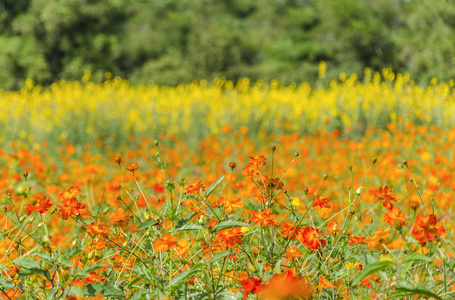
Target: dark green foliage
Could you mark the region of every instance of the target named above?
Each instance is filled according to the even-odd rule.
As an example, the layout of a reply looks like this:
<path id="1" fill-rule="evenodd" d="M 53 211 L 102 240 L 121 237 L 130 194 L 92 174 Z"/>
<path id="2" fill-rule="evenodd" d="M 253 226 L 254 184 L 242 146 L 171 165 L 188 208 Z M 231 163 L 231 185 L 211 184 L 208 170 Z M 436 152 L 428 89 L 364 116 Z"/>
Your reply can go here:
<path id="1" fill-rule="evenodd" d="M 316 1 L 312 0 L 225 0 L 219 1 L 197 0 L 114 0 L 104 1 L 82 0 L 0 0 L 0 88 L 15 89 L 22 88 L 25 78 L 32 78 L 36 83 L 45 85 L 58 80 L 80 80 L 86 69 L 92 70 L 92 81 L 104 81 L 104 72 L 109 71 L 118 76 L 130 79 L 134 83 L 154 83 L 172 85 L 203 79 L 211 80 L 215 77 L 224 77 L 233 80 L 248 76 L 252 81 L 277 79 L 286 84 L 306 81 L 315 83 L 318 78 L 318 62 L 324 60 L 327 64 L 327 80 L 334 79 L 341 72 L 362 74 L 365 66 L 377 71 L 386 67 L 398 72 L 409 72 L 418 83 L 426 84 L 434 75 L 446 81 L 455 77 L 455 49 L 452 45 L 455 35 L 455 6 L 452 1 L 417 1 L 387 0 L 383 1 L 341 0 Z"/>

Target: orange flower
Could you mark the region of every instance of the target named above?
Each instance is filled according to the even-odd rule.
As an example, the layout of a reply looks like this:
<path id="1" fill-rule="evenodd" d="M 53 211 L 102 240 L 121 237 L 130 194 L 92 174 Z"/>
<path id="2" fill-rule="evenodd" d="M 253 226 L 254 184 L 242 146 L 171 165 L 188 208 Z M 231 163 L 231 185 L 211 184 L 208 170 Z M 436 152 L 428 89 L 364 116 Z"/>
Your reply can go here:
<path id="1" fill-rule="evenodd" d="M 177 250 L 180 256 L 183 257 L 189 252 L 189 250 L 188 241 L 185 239 L 179 239 L 177 243 Z"/>
<path id="2" fill-rule="evenodd" d="M 430 214 L 427 218 L 423 213 L 419 213 L 416 218 L 412 231 L 414 238 L 418 241 L 425 247 L 427 241 L 431 242 L 435 240 L 439 236 L 445 233 L 445 230 L 442 224 L 437 225 L 438 221 L 436 215 Z"/>
<path id="3" fill-rule="evenodd" d="M 263 156 L 254 156 L 256 157 L 249 156 L 249 165 L 265 166 L 266 164 L 266 158 Z"/>
<path id="4" fill-rule="evenodd" d="M 248 177 L 253 177 L 259 174 L 259 170 L 257 165 L 252 165 L 248 164 L 242 169 L 245 171 L 240 174 L 247 176 Z"/>
<path id="5" fill-rule="evenodd" d="M 292 271 L 288 269 L 282 275 L 276 274 L 271 278 L 267 284 L 263 286 L 263 291 L 260 295 L 260 299 L 275 300 L 281 300 L 299 297 L 304 299 L 308 299 L 312 297 L 314 293 L 314 289 L 311 285 L 307 279 L 296 276 L 293 275 Z"/>
<path id="6" fill-rule="evenodd" d="M 109 212 L 109 214 L 108 214 L 110 221 L 106 224 L 111 225 L 118 225 L 122 227 L 125 227 L 127 223 L 128 223 L 131 221 L 130 212 L 126 212 L 122 209 L 124 208 L 119 207 L 115 212 Z"/>
<path id="7" fill-rule="evenodd" d="M 329 208 L 331 207 L 329 203 L 328 205 L 328 201 L 329 201 L 331 197 L 320 199 L 320 197 L 317 197 L 314 202 L 313 201 L 312 207 L 316 207 L 319 206 L 321 208 Z"/>
<path id="8" fill-rule="evenodd" d="M 28 215 L 29 215 L 33 212 L 35 212 L 37 211 L 41 213 L 42 214 L 46 212 L 52 207 L 52 203 L 49 198 L 44 197 L 41 201 L 38 201 L 34 204 L 29 204 L 26 209 Z"/>
<path id="9" fill-rule="evenodd" d="M 295 231 L 295 227 L 293 222 L 289 221 L 285 221 L 280 227 L 283 238 L 290 238 L 290 237 Z"/>
<path id="10" fill-rule="evenodd" d="M 241 231 L 241 227 L 234 227 L 236 228 L 231 228 L 219 231 L 218 235 L 220 239 L 220 244 L 225 247 L 234 247 L 235 244 L 240 244 L 241 242 L 241 237 L 243 237 L 243 232 Z"/>
<path id="11" fill-rule="evenodd" d="M 253 201 L 259 203 L 263 201 L 264 201 L 265 197 L 261 190 L 257 188 L 253 188 L 251 192 L 251 196 L 253 197 Z"/>
<path id="12" fill-rule="evenodd" d="M 263 280 L 252 277 L 248 277 L 247 279 L 241 281 L 242 285 L 240 288 L 245 290 L 243 295 L 243 299 L 246 299 L 249 293 L 260 293 L 262 290 L 262 281 Z"/>
<path id="13" fill-rule="evenodd" d="M 8 288 L 8 289 L 5 294 L 4 292 L 5 297 L 2 295 L 1 294 L 2 299 L 18 299 L 22 298 L 21 292 L 23 291 L 18 287 L 19 288 L 13 289 Z"/>
<path id="14" fill-rule="evenodd" d="M 296 258 L 300 257 L 302 255 L 302 251 L 301 253 L 296 246 L 291 246 L 285 253 L 286 260 L 285 262 L 293 259 Z"/>
<path id="15" fill-rule="evenodd" d="M 177 237 L 173 237 L 172 235 L 166 234 L 164 235 L 162 235 L 160 239 L 155 239 L 154 244 L 154 250 L 157 251 L 162 251 L 164 252 L 170 249 L 176 248 L 178 244 L 176 243 Z"/>
<path id="16" fill-rule="evenodd" d="M 63 213 L 62 214 L 62 218 L 63 220 L 67 220 L 69 216 L 76 217 L 77 214 L 80 214 L 80 210 L 84 209 L 82 205 L 76 198 L 72 198 L 72 199 L 65 201 L 63 206 L 58 205 L 59 209 L 59 212 Z"/>
<path id="17" fill-rule="evenodd" d="M 279 190 L 283 189 L 284 185 L 284 184 L 279 177 L 272 179 L 271 177 L 265 176 L 264 181 L 266 188 L 266 190 L 270 192 L 271 191 Z"/>
<path id="18" fill-rule="evenodd" d="M 374 275 L 371 275 L 361 280 L 361 285 L 365 287 L 373 288 L 372 283 L 370 282 L 377 281 L 375 282 L 379 284 L 380 282 L 380 277 L 379 277 L 376 272 Z"/>
<path id="19" fill-rule="evenodd" d="M 326 241 L 319 238 L 322 237 L 322 233 L 317 229 L 313 227 L 309 226 L 309 227 L 302 228 L 298 228 L 296 236 L 297 240 L 312 251 L 315 251 L 319 249 L 319 247 L 325 247 L 326 243 Z"/>
<path id="20" fill-rule="evenodd" d="M 333 288 L 333 287 L 330 282 L 330 281 L 325 278 L 321 276 L 320 275 L 318 282 L 318 284 L 317 289 L 320 290 L 328 288 Z"/>
<path id="21" fill-rule="evenodd" d="M 224 211 L 227 213 L 232 213 L 234 209 L 239 209 L 244 207 L 243 203 L 243 199 L 242 199 L 238 197 L 232 196 L 225 199 L 224 197 L 220 197 L 218 201 L 219 205 L 224 205 Z"/>
<path id="22" fill-rule="evenodd" d="M 351 236 L 348 244 L 349 245 L 363 244 L 367 243 L 365 241 L 365 237 L 359 236 L 353 236 L 352 238 Z"/>
<path id="23" fill-rule="evenodd" d="M 108 231 L 109 231 L 106 225 L 102 224 L 101 225 L 99 221 L 95 221 L 97 222 L 92 222 L 92 223 L 86 226 L 86 228 L 85 232 L 87 232 L 90 236 L 95 237 L 107 237 Z"/>
<path id="24" fill-rule="evenodd" d="M 202 191 L 205 191 L 205 188 L 202 182 L 201 181 L 197 181 L 199 182 L 193 184 L 186 188 L 187 192 L 192 195 L 197 195 L 202 188 Z"/>
<path id="25" fill-rule="evenodd" d="M 380 187 L 378 191 L 375 192 L 377 198 L 377 202 L 378 202 L 382 203 L 385 208 L 390 209 L 393 207 L 392 201 L 393 202 L 397 202 L 398 200 L 393 197 L 391 196 L 393 195 L 389 195 L 389 191 L 390 193 L 392 192 L 388 187 L 388 186 L 383 187 L 385 188 Z"/>
<path id="26" fill-rule="evenodd" d="M 81 190 L 80 188 L 73 186 L 72 187 L 68 187 L 66 190 L 61 193 L 60 192 L 60 196 L 62 200 L 62 202 L 70 200 L 79 194 Z"/>
<path id="27" fill-rule="evenodd" d="M 388 223 L 388 224 L 392 226 L 396 223 L 394 222 L 399 222 L 401 226 L 404 226 L 405 224 L 406 218 L 404 212 L 400 211 L 398 207 L 392 207 L 394 208 L 388 210 L 384 215 L 383 217 L 383 221 Z"/>
<path id="28" fill-rule="evenodd" d="M 381 250 L 383 246 L 383 244 L 388 243 L 388 238 L 390 237 L 390 233 L 388 232 L 384 229 L 380 229 L 376 230 L 373 236 L 373 237 L 365 239 L 367 244 L 370 251 L 376 248 L 376 249 Z"/>
<path id="29" fill-rule="evenodd" d="M 261 212 L 253 211 L 252 216 L 249 220 L 255 224 L 258 224 L 262 226 L 271 225 L 276 225 L 276 215 L 271 213 L 271 208 L 267 208 L 269 209 L 261 210 Z"/>
<path id="30" fill-rule="evenodd" d="M 127 165 L 126 170 L 131 171 L 129 172 L 134 172 L 137 168 L 138 170 L 139 165 L 136 163 L 131 163 Z"/>

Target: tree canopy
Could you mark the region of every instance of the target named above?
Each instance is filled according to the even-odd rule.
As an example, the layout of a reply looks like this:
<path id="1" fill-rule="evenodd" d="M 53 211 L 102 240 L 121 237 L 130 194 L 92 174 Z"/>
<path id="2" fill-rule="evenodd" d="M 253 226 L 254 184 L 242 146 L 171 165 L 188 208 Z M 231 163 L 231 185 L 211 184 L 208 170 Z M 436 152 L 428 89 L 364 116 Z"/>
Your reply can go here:
<path id="1" fill-rule="evenodd" d="M 0 0 L 0 89 L 17 89 L 22 87 L 26 78 L 32 78 L 35 83 L 46 85 L 59 80 L 80 80 L 86 70 L 91 70 L 93 81 L 104 81 L 105 72 L 128 79 L 134 84 L 145 83 L 172 85 L 203 79 L 210 80 L 216 77 L 225 77 L 232 80 L 247 77 L 254 81 L 260 79 L 267 81 L 276 79 L 285 84 L 305 82 L 315 83 L 318 79 L 319 61 L 325 61 L 327 68 L 326 79 L 335 79 L 341 72 L 362 74 L 365 66 L 377 71 L 386 67 L 398 72 L 408 72 L 417 83 L 427 84 L 433 76 L 446 81 L 455 78 L 455 48 L 452 43 L 455 39 L 455 2 L 447 0 L 436 1 L 391 0 L 377 1 L 355 0 L 217 0 L 108 0 L 104 1 L 86 0 Z"/>

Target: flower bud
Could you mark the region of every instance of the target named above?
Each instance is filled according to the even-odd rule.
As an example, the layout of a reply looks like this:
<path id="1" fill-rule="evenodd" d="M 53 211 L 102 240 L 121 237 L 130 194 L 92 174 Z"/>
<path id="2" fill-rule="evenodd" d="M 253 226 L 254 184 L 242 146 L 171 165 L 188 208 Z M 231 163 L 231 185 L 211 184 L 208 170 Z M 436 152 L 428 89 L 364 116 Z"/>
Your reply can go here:
<path id="1" fill-rule="evenodd" d="M 359 187 L 356 191 L 356 195 L 359 196 L 361 194 L 363 187 Z"/>
<path id="2" fill-rule="evenodd" d="M 271 145 L 272 152 L 273 151 L 275 151 L 277 147 L 275 145 Z"/>
<path id="3" fill-rule="evenodd" d="M 236 168 L 236 163 L 235 162 L 231 162 L 230 161 L 229 166 L 232 170 L 235 168 Z"/>
<path id="4" fill-rule="evenodd" d="M 154 144 L 157 148 L 159 146 L 159 142 L 160 141 L 156 140 L 155 139 Z"/>
<path id="5" fill-rule="evenodd" d="M 150 215 L 148 215 L 145 211 L 143 214 L 144 219 L 148 221 L 149 220 L 151 219 Z"/>

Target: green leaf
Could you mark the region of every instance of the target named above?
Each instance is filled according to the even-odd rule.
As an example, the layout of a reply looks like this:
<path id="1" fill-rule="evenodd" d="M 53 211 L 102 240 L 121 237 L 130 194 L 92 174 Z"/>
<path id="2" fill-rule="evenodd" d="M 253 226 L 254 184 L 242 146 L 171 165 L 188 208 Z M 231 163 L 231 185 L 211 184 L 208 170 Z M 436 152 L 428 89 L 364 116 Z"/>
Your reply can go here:
<path id="1" fill-rule="evenodd" d="M 139 281 L 144 279 L 146 277 L 143 275 L 138 275 L 140 276 L 136 276 L 133 280 L 129 280 L 127 284 L 126 283 L 126 288 L 130 288 L 136 283 Z M 136 271 L 135 269 L 134 271 Z"/>
<path id="2" fill-rule="evenodd" d="M 176 230 L 174 232 L 184 231 L 195 230 L 205 230 L 205 228 L 203 226 L 194 224 L 186 224 L 180 227 L 174 229 Z"/>
<path id="3" fill-rule="evenodd" d="M 438 295 L 427 289 L 423 287 L 416 287 L 406 281 L 402 281 L 396 285 L 395 288 L 398 292 L 404 293 L 408 296 L 413 295 L 420 295 L 437 299 L 442 299 Z M 391 297 L 394 297 L 394 294 L 392 294 Z M 397 297 L 399 296 L 398 294 Z"/>
<path id="4" fill-rule="evenodd" d="M 279 259 L 275 265 L 274 270 L 275 273 L 279 274 L 283 271 L 281 271 L 281 266 L 282 262 L 287 258 L 281 258 L 280 261 Z"/>
<path id="5" fill-rule="evenodd" d="M 68 267 L 75 267 L 73 266 L 75 265 L 67 260 L 63 261 L 62 260 L 61 264 Z"/>
<path id="6" fill-rule="evenodd" d="M 51 262 L 52 260 L 51 256 L 47 253 L 41 252 L 37 253 L 35 253 L 34 256 L 37 257 L 38 257 L 47 262 Z"/>
<path id="7" fill-rule="evenodd" d="M 160 214 L 160 215 L 162 218 L 166 216 L 168 212 L 169 208 L 169 202 L 170 202 L 169 200 L 165 200 L 165 201 L 161 207 Z"/>
<path id="8" fill-rule="evenodd" d="M 222 292 L 217 295 L 217 299 L 228 300 L 233 300 L 237 299 L 235 294 L 230 291 L 226 291 L 226 290 Z"/>
<path id="9" fill-rule="evenodd" d="M 85 296 L 89 296 L 93 297 L 99 294 L 101 294 L 105 297 L 107 297 L 122 298 L 126 296 L 125 294 L 111 285 L 106 283 L 98 282 L 94 283 L 91 283 L 85 286 L 84 285 L 83 291 Z"/>
<path id="10" fill-rule="evenodd" d="M 81 246 L 79 247 L 76 246 L 71 248 L 67 251 L 61 256 L 61 260 L 68 260 L 75 256 L 83 251 L 84 247 Z"/>
<path id="11" fill-rule="evenodd" d="M 15 287 L 15 285 L 11 282 L 6 281 L 0 278 L 0 286 L 4 288 L 14 289 Z"/>
<path id="12" fill-rule="evenodd" d="M 364 278 L 377 272 L 385 269 L 395 264 L 391 261 L 380 261 L 382 262 L 378 262 L 365 266 L 361 272 L 353 279 L 353 283 L 351 284 L 355 285 L 361 281 Z"/>
<path id="13" fill-rule="evenodd" d="M 431 262 L 432 260 L 431 258 L 423 254 L 419 253 L 412 253 L 408 255 L 401 260 L 401 263 L 404 264 L 411 261 L 422 261 Z"/>
<path id="14" fill-rule="evenodd" d="M 46 298 L 48 300 L 53 299 L 55 295 L 58 292 L 59 288 L 57 287 L 55 287 L 51 289 L 48 294 Z"/>
<path id="15" fill-rule="evenodd" d="M 175 276 L 169 284 L 169 287 L 171 287 L 180 283 L 183 283 L 181 282 L 188 279 L 188 278 L 193 276 L 196 275 L 205 264 L 199 263 L 195 265 L 190 269 L 184 271 Z"/>
<path id="16" fill-rule="evenodd" d="M 205 196 L 205 200 L 207 200 L 207 199 L 213 192 L 220 183 L 224 180 L 225 176 L 224 175 L 212 184 L 209 187 L 206 192 Z"/>
<path id="17" fill-rule="evenodd" d="M 14 265 L 15 263 L 16 265 L 26 269 L 40 269 L 39 267 L 39 263 L 36 261 L 31 257 L 24 257 L 26 258 L 21 258 L 14 260 L 13 261 Z"/>
<path id="18" fill-rule="evenodd" d="M 217 253 L 214 255 L 212 257 L 209 261 L 211 263 L 213 263 L 220 259 L 230 255 L 230 252 L 220 252 L 222 253 Z"/>
<path id="19" fill-rule="evenodd" d="M 159 224 L 159 222 L 154 220 L 148 220 L 150 221 L 146 221 L 140 224 L 136 229 L 136 231 L 137 231 Z"/>
<path id="20" fill-rule="evenodd" d="M 69 287 L 68 292 L 67 293 L 65 289 L 65 293 L 68 295 L 80 296 L 83 296 L 84 292 L 83 293 L 83 289 L 78 286 L 73 286 Z"/>
<path id="21" fill-rule="evenodd" d="M 221 222 L 214 226 L 213 230 L 214 232 L 218 232 L 218 231 L 230 228 L 239 227 L 245 227 L 250 226 L 250 224 L 242 222 L 227 220 L 229 221 L 225 221 Z"/>
<path id="22" fill-rule="evenodd" d="M 78 271 L 76 275 L 79 276 L 90 276 L 89 272 L 91 272 L 97 270 L 101 268 L 106 267 L 106 265 L 100 264 L 93 264 L 86 266 L 81 270 Z"/>
<path id="23" fill-rule="evenodd" d="M 138 300 L 147 299 L 146 296 L 149 292 L 150 291 L 140 291 L 136 292 L 131 298 L 128 299 L 133 300 Z"/>
<path id="24" fill-rule="evenodd" d="M 176 228 L 181 227 L 186 224 L 193 218 L 200 213 L 198 212 L 194 212 L 190 214 L 187 214 L 182 218 L 177 221 L 177 223 Z"/>

